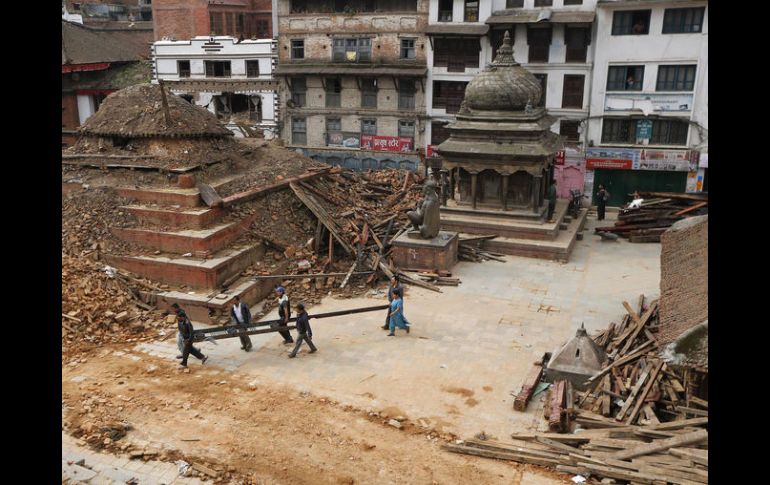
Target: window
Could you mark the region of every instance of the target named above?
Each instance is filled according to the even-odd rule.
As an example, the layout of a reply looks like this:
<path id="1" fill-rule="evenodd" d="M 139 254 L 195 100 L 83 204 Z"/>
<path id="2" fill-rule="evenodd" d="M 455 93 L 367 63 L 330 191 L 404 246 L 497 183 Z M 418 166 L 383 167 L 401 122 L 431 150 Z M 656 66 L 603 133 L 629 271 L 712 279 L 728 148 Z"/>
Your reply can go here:
<path id="1" fill-rule="evenodd" d="M 541 90 L 542 94 L 540 100 L 535 107 L 545 107 L 546 102 L 547 84 L 547 74 L 534 74 L 535 77 L 540 81 L 541 85 Z"/>
<path id="2" fill-rule="evenodd" d="M 256 34 L 257 38 L 267 38 L 271 37 L 270 33 L 269 22 L 266 20 L 257 20 L 256 25 Z"/>
<path id="3" fill-rule="evenodd" d="M 231 77 L 231 61 L 205 61 L 206 77 Z"/>
<path id="4" fill-rule="evenodd" d="M 583 4 L 583 0 L 564 0 L 563 3 L 564 6 L 577 5 L 581 5 Z"/>
<path id="5" fill-rule="evenodd" d="M 306 122 L 306 118 L 292 118 L 292 143 L 296 145 L 307 145 Z"/>
<path id="6" fill-rule="evenodd" d="M 177 66 L 180 79 L 181 78 L 189 78 L 191 74 L 190 61 L 177 61 Z"/>
<path id="7" fill-rule="evenodd" d="M 447 72 L 464 72 L 466 68 L 479 68 L 479 60 L 480 42 L 478 38 L 466 38 L 458 37 L 456 38 L 436 38 L 434 41 L 434 67 L 447 67 Z"/>
<path id="8" fill-rule="evenodd" d="M 415 81 L 413 80 L 401 79 L 398 84 L 399 93 L 398 108 L 401 110 L 415 109 Z"/>
<path id="9" fill-rule="evenodd" d="M 361 135 L 377 135 L 377 123 L 376 119 L 361 119 Z"/>
<path id="10" fill-rule="evenodd" d="M 524 0 L 506 0 L 506 8 L 523 8 L 523 6 Z"/>
<path id="11" fill-rule="evenodd" d="M 655 120 L 653 123 L 650 144 L 661 145 L 686 145 L 688 129 L 688 122 L 676 120 Z"/>
<path id="12" fill-rule="evenodd" d="M 604 119 L 603 122 L 601 143 L 612 143 L 635 144 L 635 133 L 637 120 L 629 119 Z"/>
<path id="13" fill-rule="evenodd" d="M 439 0 L 438 21 L 441 22 L 451 22 L 453 14 L 453 0 Z"/>
<path id="14" fill-rule="evenodd" d="M 656 91 L 692 91 L 694 87 L 696 65 L 678 65 L 676 66 L 659 66 L 656 88 Z"/>
<path id="15" fill-rule="evenodd" d="M 326 107 L 341 107 L 341 80 L 338 78 L 327 78 L 325 87 L 326 91 Z"/>
<path id="16" fill-rule="evenodd" d="M 531 63 L 539 62 L 546 63 L 549 61 L 549 51 L 551 40 L 551 28 L 550 26 L 543 28 L 528 26 L 528 35 L 529 55 L 528 62 Z"/>
<path id="17" fill-rule="evenodd" d="M 399 120 L 398 131 L 398 137 L 414 137 L 414 133 L 415 125 L 414 121 Z"/>
<path id="18" fill-rule="evenodd" d="M 573 142 L 579 142 L 579 133 L 578 129 L 580 124 L 580 120 L 560 120 L 560 135 L 564 137 L 566 141 Z"/>
<path id="19" fill-rule="evenodd" d="M 326 129 L 327 133 L 330 132 L 337 132 L 341 131 L 341 118 L 326 118 Z"/>
<path id="20" fill-rule="evenodd" d="M 705 7 L 698 8 L 666 9 L 664 16 L 662 34 L 680 33 L 698 33 L 702 32 L 703 22 Z"/>
<path id="21" fill-rule="evenodd" d="M 562 108 L 570 108 L 583 109 L 583 101 L 584 85 L 585 75 L 565 75 L 564 80 L 562 102 Z"/>
<path id="22" fill-rule="evenodd" d="M 649 33 L 650 14 L 651 10 L 641 10 L 637 11 L 616 11 L 613 16 L 612 35 L 645 35 Z"/>
<path id="23" fill-rule="evenodd" d="M 553 3 L 553 0 L 535 0 L 534 3 L 534 7 L 551 7 Z"/>
<path id="24" fill-rule="evenodd" d="M 371 62 L 371 38 L 338 38 L 333 40 L 332 47 L 332 58 L 333 62 Z"/>
<path id="25" fill-rule="evenodd" d="M 464 17 L 464 22 L 478 22 L 479 8 L 479 0 L 465 0 Z"/>
<path id="26" fill-rule="evenodd" d="M 210 13 L 210 31 L 211 35 L 220 35 L 224 33 L 224 24 L 223 15 L 220 13 Z"/>
<path id="27" fill-rule="evenodd" d="M 299 40 L 291 40 L 291 59 L 304 59 L 304 39 Z"/>
<path id="28" fill-rule="evenodd" d="M 587 47 L 590 43 L 590 27 L 572 27 L 566 26 L 565 31 L 566 57 L 566 62 L 586 62 L 587 52 Z"/>
<path id="29" fill-rule="evenodd" d="M 504 36 L 505 29 L 491 29 L 489 32 L 491 46 L 492 48 L 492 60 L 496 57 L 497 53 L 497 49 L 502 45 Z M 510 31 L 510 38 L 512 45 L 515 45 L 515 24 L 508 29 L 506 29 Z"/>
<path id="30" fill-rule="evenodd" d="M 259 72 L 259 60 L 246 60 L 246 69 L 247 77 L 252 78 L 259 77 L 260 73 Z"/>
<path id="31" fill-rule="evenodd" d="M 361 78 L 361 108 L 377 108 L 377 82 L 375 78 Z"/>
<path id="32" fill-rule="evenodd" d="M 306 84 L 306 78 L 293 78 L 291 81 L 291 99 L 295 106 L 296 107 L 302 107 L 306 105 L 306 93 L 307 89 Z"/>
<path id="33" fill-rule="evenodd" d="M 240 14 L 237 14 L 237 30 L 236 34 L 241 35 L 243 35 L 245 31 L 245 27 L 244 16 L 242 13 L 238 13 Z"/>
<path id="34" fill-rule="evenodd" d="M 643 83 L 644 70 L 644 66 L 610 66 L 608 71 L 607 88 L 608 91 L 641 91 Z"/>
<path id="35" fill-rule="evenodd" d="M 433 81 L 433 108 L 445 108 L 447 113 L 457 113 L 464 98 L 465 90 L 468 82 Z"/>
<path id="36" fill-rule="evenodd" d="M 450 137 L 450 133 L 447 127 L 448 123 L 434 122 L 431 125 L 431 145 L 438 145 L 442 143 Z"/>
<path id="37" fill-rule="evenodd" d="M 416 54 L 415 51 L 415 39 L 402 39 L 401 42 L 401 56 L 400 54 L 401 59 L 414 59 Z"/>

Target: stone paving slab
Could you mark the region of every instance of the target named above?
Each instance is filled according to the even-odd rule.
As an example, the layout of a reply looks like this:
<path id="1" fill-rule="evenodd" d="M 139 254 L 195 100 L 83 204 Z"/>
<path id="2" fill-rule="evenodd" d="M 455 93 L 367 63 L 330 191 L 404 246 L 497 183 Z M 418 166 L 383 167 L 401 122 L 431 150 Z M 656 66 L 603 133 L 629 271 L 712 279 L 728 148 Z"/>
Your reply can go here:
<path id="1" fill-rule="evenodd" d="M 471 436 L 481 431 L 504 440 L 514 431 L 545 430 L 541 401 L 545 393 L 535 398 L 525 413 L 513 412 L 513 397 L 533 362 L 555 349 L 573 335 L 582 322 L 590 333 L 604 328 L 612 321 L 619 322 L 624 313 L 622 300 L 635 304 L 641 292 L 653 299 L 659 295 L 660 244 L 607 243 L 592 234 L 597 219 L 589 215 L 583 241 L 577 241 L 570 263 L 508 256 L 505 263 L 490 261 L 482 263 L 458 262 L 452 273 L 463 282 L 457 287 L 442 287 L 442 294 L 410 286 L 405 297 L 405 314 L 413 325 L 410 336 L 397 329 L 397 337 L 387 337 L 381 328 L 386 312 L 375 312 L 311 321 L 318 353 L 309 355 L 304 345 L 296 360 L 286 359 L 291 346 L 284 346 L 278 334 L 252 335 L 253 351 L 243 352 L 237 339 L 200 343 L 200 349 L 210 358 L 206 364 L 251 377 L 261 383 L 287 385 L 298 390 L 308 390 L 347 404 L 375 410 L 394 408 L 415 422 L 421 418 L 461 436 Z M 325 298 L 311 313 L 376 305 L 386 299 L 384 291 L 372 297 L 345 299 Z M 139 349 L 168 359 L 174 365 L 177 351 L 173 339 L 164 342 L 140 344 Z M 200 365 L 196 359 L 189 360 L 192 367 Z M 263 319 L 277 318 L 276 311 Z"/>
<path id="2" fill-rule="evenodd" d="M 202 481 L 196 477 L 180 477 L 177 465 L 172 462 L 132 460 L 119 456 L 106 453 L 100 453 L 78 444 L 76 439 L 62 431 L 62 480 L 68 479 L 72 483 L 87 483 L 91 485 L 113 485 L 124 484 L 133 479 L 140 485 L 206 485 L 214 483 L 210 481 Z M 80 460 L 84 460 L 82 465 L 76 465 Z"/>

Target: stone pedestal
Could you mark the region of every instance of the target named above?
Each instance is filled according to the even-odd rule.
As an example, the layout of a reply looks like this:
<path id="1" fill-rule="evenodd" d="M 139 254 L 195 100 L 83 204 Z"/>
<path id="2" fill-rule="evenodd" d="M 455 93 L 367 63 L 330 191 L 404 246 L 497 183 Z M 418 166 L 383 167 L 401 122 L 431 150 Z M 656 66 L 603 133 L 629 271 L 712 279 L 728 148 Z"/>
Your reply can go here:
<path id="1" fill-rule="evenodd" d="M 458 259 L 458 249 L 459 237 L 457 232 L 440 231 L 434 239 L 423 239 L 409 231 L 401 235 L 392 242 L 392 256 L 395 264 L 402 269 L 425 270 L 437 270 L 450 271 Z"/>

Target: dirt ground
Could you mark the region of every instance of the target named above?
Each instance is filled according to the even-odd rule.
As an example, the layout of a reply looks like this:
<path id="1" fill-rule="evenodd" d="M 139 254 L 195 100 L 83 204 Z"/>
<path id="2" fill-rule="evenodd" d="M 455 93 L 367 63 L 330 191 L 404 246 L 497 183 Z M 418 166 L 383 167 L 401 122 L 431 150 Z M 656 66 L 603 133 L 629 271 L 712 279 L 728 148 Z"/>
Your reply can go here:
<path id="1" fill-rule="evenodd" d="M 463 483 L 531 485 L 569 483 L 565 476 L 531 466 L 454 454 L 441 450 L 442 438 L 405 420 L 400 430 L 387 424 L 387 419 L 304 392 L 281 388 L 271 388 L 255 382 L 249 383 L 245 376 L 223 372 L 210 365 L 202 366 L 192 358 L 189 371 L 178 371 L 175 363 L 132 352 L 129 347 L 109 344 L 87 355 L 83 354 L 62 367 L 62 400 L 64 429 L 95 447 L 127 451 L 137 448 L 129 443 L 152 443 L 161 447 L 160 457 L 168 460 L 181 459 L 219 471 L 218 483 L 302 484 L 405 483 L 443 484 Z M 308 388 L 312 389 L 312 375 L 308 375 Z"/>

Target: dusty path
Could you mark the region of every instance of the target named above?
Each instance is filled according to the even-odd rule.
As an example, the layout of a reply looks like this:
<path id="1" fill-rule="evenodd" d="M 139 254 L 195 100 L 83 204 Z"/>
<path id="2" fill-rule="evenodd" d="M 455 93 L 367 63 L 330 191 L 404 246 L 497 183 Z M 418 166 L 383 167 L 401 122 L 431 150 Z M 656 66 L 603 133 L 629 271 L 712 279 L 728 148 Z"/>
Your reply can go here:
<path id="1" fill-rule="evenodd" d="M 229 373 L 193 362 L 188 373 L 175 370 L 175 364 L 123 348 L 111 347 L 85 358 L 85 363 L 64 366 L 62 372 L 64 425 L 69 432 L 86 439 L 107 423 L 125 423 L 132 427 L 125 436 L 106 446 L 118 448 L 132 442 L 148 442 L 165 450 L 168 457 L 181 457 L 193 463 L 202 463 L 223 472 L 221 483 L 372 483 L 376 484 L 399 483 L 450 484 L 455 483 L 537 485 L 568 483 L 565 476 L 532 467 L 453 454 L 441 450 L 439 438 L 430 439 L 424 430 L 410 423 L 399 429 L 383 424 L 382 418 L 313 395 L 284 388 L 250 386 L 246 376 Z M 312 373 L 306 377 L 312 389 Z M 229 468 L 230 479 L 224 479 Z"/>

